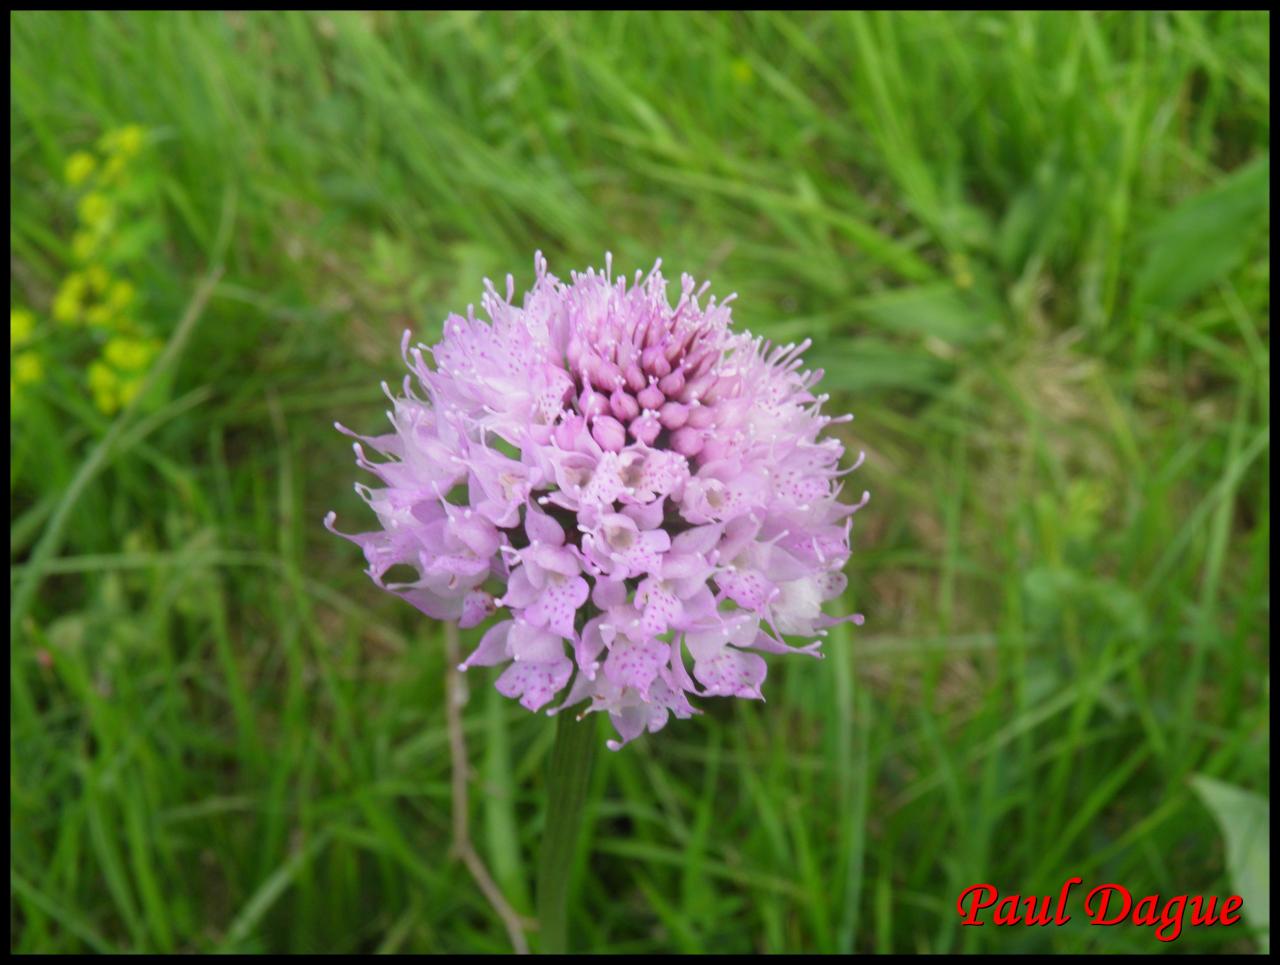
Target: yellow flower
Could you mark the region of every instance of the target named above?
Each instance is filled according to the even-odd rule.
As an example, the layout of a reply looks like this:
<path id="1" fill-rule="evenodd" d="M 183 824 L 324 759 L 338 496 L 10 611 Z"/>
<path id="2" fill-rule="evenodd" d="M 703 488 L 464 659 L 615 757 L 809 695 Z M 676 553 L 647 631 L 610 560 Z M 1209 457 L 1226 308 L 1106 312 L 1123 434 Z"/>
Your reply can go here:
<path id="1" fill-rule="evenodd" d="M 144 143 L 145 131 L 140 125 L 131 124 L 123 127 L 106 132 L 100 140 L 101 150 L 127 158 L 134 156 L 140 151 Z"/>
<path id="2" fill-rule="evenodd" d="M 100 265 L 96 264 L 86 268 L 85 273 L 86 278 L 91 289 L 96 294 L 105 294 L 112 280 L 109 273 Z"/>
<path id="3" fill-rule="evenodd" d="M 112 284 L 107 297 L 108 302 L 116 311 L 121 311 L 128 307 L 133 301 L 136 293 L 135 287 L 128 280 L 117 280 Z"/>
<path id="4" fill-rule="evenodd" d="M 105 363 L 99 360 L 90 364 L 88 371 L 88 383 L 96 405 L 103 412 L 108 415 L 114 412 L 119 406 L 119 395 L 120 381 L 116 372 Z"/>
<path id="5" fill-rule="evenodd" d="M 19 386 L 27 385 L 39 382 L 43 379 L 44 371 L 42 362 L 39 356 L 33 351 L 27 351 L 14 356 L 12 362 L 13 381 Z"/>
<path id="6" fill-rule="evenodd" d="M 138 394 L 142 386 L 142 381 L 140 377 L 134 377 L 123 384 L 118 393 L 118 398 L 121 406 L 128 405 Z"/>
<path id="7" fill-rule="evenodd" d="M 100 360 L 96 360 L 89 365 L 88 372 L 88 382 L 91 389 L 95 391 L 106 389 L 113 389 L 118 385 L 119 379 L 117 373 L 108 365 Z"/>
<path id="8" fill-rule="evenodd" d="M 82 300 L 86 287 L 86 278 L 78 272 L 73 272 L 64 279 L 53 301 L 52 310 L 53 317 L 60 322 L 73 324 L 79 321 L 82 308 Z"/>
<path id="9" fill-rule="evenodd" d="M 116 154 L 108 158 L 103 167 L 103 181 L 115 183 L 126 167 L 126 159 L 120 155 Z"/>
<path id="10" fill-rule="evenodd" d="M 35 323 L 35 317 L 30 310 L 23 308 L 11 308 L 11 349 L 29 341 L 34 331 Z"/>
<path id="11" fill-rule="evenodd" d="M 749 84 L 754 79 L 754 71 L 750 62 L 742 58 L 738 58 L 733 61 L 731 65 L 731 72 L 734 80 L 741 85 Z"/>
<path id="12" fill-rule="evenodd" d="M 114 337 L 106 344 L 102 356 L 119 371 L 139 372 L 145 369 L 158 352 L 158 343 L 150 339 L 140 339 L 124 337 Z"/>
<path id="13" fill-rule="evenodd" d="M 118 142 L 120 153 L 127 157 L 135 155 L 140 151 L 144 143 L 145 131 L 141 126 L 134 124 L 120 129 Z"/>
<path id="14" fill-rule="evenodd" d="M 94 233 L 87 231 L 76 231 L 72 238 L 72 254 L 77 261 L 87 261 L 93 256 L 97 243 L 97 237 Z"/>
<path id="15" fill-rule="evenodd" d="M 93 393 L 95 405 L 106 415 L 112 415 L 119 407 L 116 392 L 112 390 L 96 391 Z"/>
<path id="16" fill-rule="evenodd" d="M 86 227 L 95 228 L 101 225 L 110 218 L 112 206 L 110 201 L 102 194 L 95 192 L 90 192 L 81 199 L 78 205 L 79 218 Z"/>
<path id="17" fill-rule="evenodd" d="M 97 328 L 107 328 L 111 326 L 114 317 L 114 313 L 109 305 L 99 304 L 88 309 L 85 315 L 86 321 L 89 326 Z"/>
<path id="18" fill-rule="evenodd" d="M 67 159 L 64 170 L 64 175 L 68 184 L 76 186 L 86 181 L 95 170 L 96 162 L 93 155 L 85 151 L 79 151 L 74 153 Z"/>

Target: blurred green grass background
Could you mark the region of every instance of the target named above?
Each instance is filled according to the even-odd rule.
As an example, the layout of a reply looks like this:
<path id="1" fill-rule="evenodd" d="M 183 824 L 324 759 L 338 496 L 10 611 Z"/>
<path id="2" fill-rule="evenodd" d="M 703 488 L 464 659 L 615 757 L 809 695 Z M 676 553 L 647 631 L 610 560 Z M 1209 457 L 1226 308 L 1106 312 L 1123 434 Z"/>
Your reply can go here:
<path id="1" fill-rule="evenodd" d="M 529 283 L 537 247 L 561 276 L 613 255 L 624 271 L 663 263 L 738 293 L 737 324 L 785 341 L 810 335 L 839 407 L 857 415 L 843 435 L 869 459 L 849 484 L 874 496 L 856 522 L 848 599 L 868 624 L 830 639 L 825 662 L 772 659 L 767 704 L 703 701 L 707 714 L 601 758 L 590 800 L 597 823 L 579 862 L 571 942 L 586 951 L 1242 951 L 1266 941 L 1246 927 L 1191 929 L 1166 946 L 1146 928 L 960 928 L 955 896 L 980 880 L 1023 894 L 1054 894 L 1069 875 L 1165 895 L 1232 892 L 1237 871 L 1193 775 L 1265 794 L 1269 779 L 1269 15 L 1259 13 L 643 14 L 58 14 L 11 14 L 11 306 L 35 319 L 28 339 L 11 338 L 11 950 L 502 951 L 511 947 L 497 917 L 451 850 L 443 632 L 367 582 L 358 553 L 320 528 L 326 510 L 363 529 L 350 450 L 332 420 L 369 432 L 385 423 L 379 380 L 400 381 L 399 333 L 434 339 L 446 314 L 478 300 L 484 275 Z M 497 696 L 483 670 L 469 675 L 470 816 L 477 849 L 518 911 L 529 914 L 552 724 Z M 79 327 L 53 317 L 67 277 L 96 265 L 136 289 L 130 322 L 158 347 L 149 388 L 121 413 L 86 375 L 117 338 L 109 312 Z M 102 223 L 66 165 L 79 152 L 108 165 L 101 137 L 136 125 L 145 134 Z M 88 217 L 111 228 L 98 247 L 76 236 Z"/>

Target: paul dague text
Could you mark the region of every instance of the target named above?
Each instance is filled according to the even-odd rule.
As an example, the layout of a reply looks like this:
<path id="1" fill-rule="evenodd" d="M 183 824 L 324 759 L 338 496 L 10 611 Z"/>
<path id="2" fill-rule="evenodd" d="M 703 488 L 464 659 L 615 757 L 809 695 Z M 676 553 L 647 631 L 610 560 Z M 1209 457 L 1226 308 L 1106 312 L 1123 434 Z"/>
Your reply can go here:
<path id="1" fill-rule="evenodd" d="M 1243 899 L 1236 894 L 1220 900 L 1217 896 L 1177 895 L 1162 902 L 1158 893 L 1136 898 L 1123 884 L 1105 883 L 1094 887 L 1083 896 L 1083 912 L 1092 925 L 1111 926 L 1127 924 L 1154 928 L 1157 940 L 1168 942 L 1177 939 L 1186 925 L 1199 926 L 1233 925 L 1240 921 Z M 1062 926 L 1071 920 L 1068 903 L 1072 890 L 1083 883 L 1080 877 L 1072 877 L 1066 881 L 1056 896 L 1023 896 L 1017 893 L 1001 896 L 994 885 L 977 883 L 961 892 L 957 901 L 957 910 L 965 926 L 982 926 L 989 923 L 999 926 Z"/>

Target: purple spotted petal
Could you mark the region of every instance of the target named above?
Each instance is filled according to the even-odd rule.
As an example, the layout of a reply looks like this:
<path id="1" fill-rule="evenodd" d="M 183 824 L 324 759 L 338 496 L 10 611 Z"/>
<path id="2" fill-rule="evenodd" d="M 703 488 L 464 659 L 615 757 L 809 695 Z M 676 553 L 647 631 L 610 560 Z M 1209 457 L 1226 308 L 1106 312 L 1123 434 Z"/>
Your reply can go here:
<path id="1" fill-rule="evenodd" d="M 510 698 L 519 698 L 520 703 L 534 713 L 551 700 L 567 683 L 573 670 L 573 662 L 566 658 L 556 662 L 542 663 L 512 662 L 498 678 L 496 685 L 499 692 Z"/>
<path id="2" fill-rule="evenodd" d="M 653 639 L 635 640 L 629 637 L 620 637 L 615 642 L 604 665 L 604 674 L 612 683 L 620 687 L 633 687 L 642 698 L 647 697 L 652 683 L 669 658 L 669 645 Z"/>
<path id="3" fill-rule="evenodd" d="M 574 622 L 578 608 L 586 601 L 589 591 L 587 581 L 580 577 L 565 577 L 554 574 L 532 605 L 525 610 L 524 617 L 533 625 L 550 629 L 568 640 L 575 635 Z"/>
<path id="4" fill-rule="evenodd" d="M 704 661 L 696 662 L 694 668 L 694 677 L 704 685 L 709 695 L 738 697 L 758 699 L 763 698 L 760 689 L 766 674 L 766 662 L 757 655 L 726 647 L 716 655 Z"/>

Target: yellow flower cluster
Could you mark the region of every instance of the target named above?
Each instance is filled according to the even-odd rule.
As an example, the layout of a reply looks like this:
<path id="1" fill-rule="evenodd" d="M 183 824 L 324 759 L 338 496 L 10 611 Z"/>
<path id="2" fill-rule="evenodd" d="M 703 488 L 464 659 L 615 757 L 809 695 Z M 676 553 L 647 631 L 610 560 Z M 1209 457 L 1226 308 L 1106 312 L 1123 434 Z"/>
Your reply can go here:
<path id="1" fill-rule="evenodd" d="M 140 388 L 143 375 L 160 348 L 160 342 L 144 335 L 130 312 L 137 292 L 130 281 L 113 277 L 104 267 L 96 264 L 68 274 L 53 301 L 52 312 L 55 321 L 72 326 L 84 326 L 110 335 L 100 358 L 90 364 L 88 371 L 89 387 L 98 408 L 106 414 L 111 414 L 130 402 Z"/>
<path id="2" fill-rule="evenodd" d="M 85 325 L 96 329 L 130 331 L 136 327 L 130 313 L 136 294 L 135 287 L 127 280 L 114 278 L 103 266 L 94 264 L 83 270 L 71 272 L 62 282 L 52 303 L 52 314 L 55 320 L 69 326 Z"/>
<path id="3" fill-rule="evenodd" d="M 44 374 L 43 362 L 39 354 L 33 349 L 28 347 L 35 334 L 35 318 L 32 312 L 24 308 L 11 308 L 11 405 L 16 402 L 20 388 L 41 381 Z"/>
<path id="4" fill-rule="evenodd" d="M 89 388 L 97 407 L 108 416 L 129 403 L 140 389 L 146 372 L 160 348 L 160 342 L 141 333 L 133 318 L 136 288 L 126 279 L 114 278 L 101 264 L 91 263 L 81 270 L 73 272 L 64 280 L 52 307 L 55 320 L 72 325 L 82 325 L 110 334 L 100 357 L 89 365 L 87 373 Z M 109 240 L 120 212 L 119 192 L 127 183 L 129 163 L 141 153 L 147 136 L 139 125 L 129 125 L 103 133 L 97 144 L 98 156 L 82 151 L 69 157 L 64 173 L 70 186 L 88 189 L 77 202 L 78 228 L 72 240 L 72 251 L 78 262 L 91 262 Z"/>
<path id="5" fill-rule="evenodd" d="M 150 338 L 117 336 L 107 342 L 101 358 L 90 364 L 88 371 L 88 381 L 96 406 L 106 414 L 111 414 L 131 402 L 141 388 L 145 374 L 161 347 L 159 340 Z"/>
<path id="6" fill-rule="evenodd" d="M 129 163 L 140 153 L 145 143 L 145 132 L 139 125 L 130 125 L 104 133 L 97 145 L 99 155 L 84 150 L 76 152 L 67 159 L 63 175 L 70 187 L 87 189 L 77 204 L 79 225 L 71 240 L 72 253 L 78 261 L 86 262 L 92 259 L 108 239 L 117 219 L 118 204 L 112 195 L 126 183 Z"/>
<path id="7" fill-rule="evenodd" d="M 77 191 L 77 226 L 71 241 L 72 256 L 79 265 L 62 279 L 49 310 L 54 321 L 62 326 L 87 330 L 103 342 L 101 354 L 87 368 L 88 388 L 97 407 L 108 416 L 128 404 L 140 391 L 145 375 L 162 346 L 136 322 L 137 292 L 132 282 L 115 274 L 107 267 L 113 263 L 110 248 L 122 217 L 129 215 L 130 163 L 140 155 L 146 143 L 146 131 L 136 124 L 105 132 L 92 151 L 76 151 L 66 161 L 63 173 L 67 184 Z M 21 388 L 44 378 L 43 360 L 31 347 L 38 319 L 28 308 L 11 308 L 11 404 L 18 396 Z"/>

